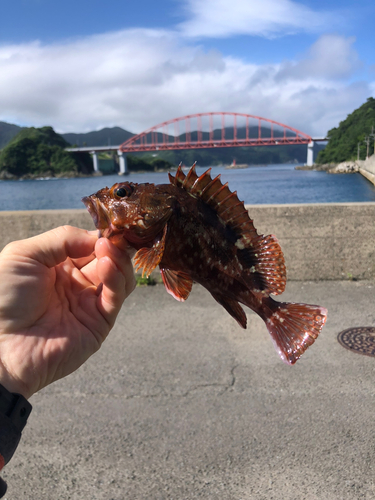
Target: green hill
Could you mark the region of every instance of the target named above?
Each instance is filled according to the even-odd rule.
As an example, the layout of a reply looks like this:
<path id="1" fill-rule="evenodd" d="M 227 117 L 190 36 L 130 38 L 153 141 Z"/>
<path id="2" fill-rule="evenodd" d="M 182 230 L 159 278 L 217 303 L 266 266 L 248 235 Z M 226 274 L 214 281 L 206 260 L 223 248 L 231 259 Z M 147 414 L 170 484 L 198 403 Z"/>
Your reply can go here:
<path id="1" fill-rule="evenodd" d="M 3 178 L 29 176 L 33 177 L 38 176 L 56 176 L 69 174 L 88 173 L 92 172 L 92 161 L 89 154 L 76 154 L 68 153 L 63 149 L 69 145 L 64 138 L 57 134 L 52 127 L 48 127 L 36 128 L 32 127 L 22 129 L 7 145 L 0 153 L 0 173 Z"/>
<path id="2" fill-rule="evenodd" d="M 366 145 L 364 141 L 365 137 L 369 135 L 375 125 L 375 99 L 371 97 L 364 104 L 349 115 L 344 121 L 340 122 L 339 126 L 330 130 L 327 135 L 329 141 L 325 149 L 319 153 L 316 163 L 320 164 L 331 163 L 339 163 L 345 161 L 353 160 L 357 159 L 358 147 L 358 143 L 360 143 L 360 158 L 364 159 L 366 155 Z"/>
<path id="3" fill-rule="evenodd" d="M 16 125 L 3 122 L 0 121 L 0 150 L 10 142 L 12 138 L 18 134 L 22 129 L 22 127 Z"/>
<path id="4" fill-rule="evenodd" d="M 86 146 L 96 146 L 119 145 L 134 135 L 134 134 L 119 127 L 112 127 L 86 133 L 71 133 L 59 134 L 65 139 L 69 145 Z M 0 149 L 4 148 L 24 127 L 0 121 Z"/>
<path id="5" fill-rule="evenodd" d="M 105 146 L 112 145 L 116 146 L 121 144 L 134 135 L 134 134 L 130 132 L 119 127 L 113 127 L 111 128 L 104 128 L 98 131 L 94 131 L 86 133 L 66 133 L 61 135 L 70 145 L 83 146 Z"/>

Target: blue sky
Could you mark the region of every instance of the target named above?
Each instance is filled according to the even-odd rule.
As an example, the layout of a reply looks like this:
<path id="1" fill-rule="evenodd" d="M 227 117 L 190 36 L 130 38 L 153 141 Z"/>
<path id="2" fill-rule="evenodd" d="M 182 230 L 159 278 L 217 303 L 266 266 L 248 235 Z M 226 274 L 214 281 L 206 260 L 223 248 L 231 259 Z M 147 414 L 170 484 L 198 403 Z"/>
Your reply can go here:
<path id="1" fill-rule="evenodd" d="M 248 113 L 279 121 L 317 137 L 323 136 L 369 97 L 375 95 L 375 5 L 371 1 L 305 0 L 168 0 L 152 1 L 91 0 L 12 0 L 2 4 L 0 22 L 0 120 L 27 126 L 51 125 L 59 132 L 83 132 L 117 125 L 133 132 L 139 132 L 160 122 L 176 117 L 198 112 L 225 111 Z"/>

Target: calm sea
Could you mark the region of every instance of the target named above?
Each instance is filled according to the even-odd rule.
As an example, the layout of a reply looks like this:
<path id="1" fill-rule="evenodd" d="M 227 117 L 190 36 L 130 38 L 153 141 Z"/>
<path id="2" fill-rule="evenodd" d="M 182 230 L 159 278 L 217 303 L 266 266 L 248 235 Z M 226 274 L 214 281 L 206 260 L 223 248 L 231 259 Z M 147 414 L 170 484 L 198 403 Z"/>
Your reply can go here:
<path id="1" fill-rule="evenodd" d="M 247 204 L 281 204 L 302 203 L 357 202 L 375 201 L 375 188 L 372 184 L 359 174 L 335 175 L 320 172 L 295 170 L 293 164 L 252 167 L 247 169 L 227 170 L 221 167 L 214 167 L 212 174 L 222 174 L 222 182 L 228 182 L 232 191 L 237 190 L 239 198 Z M 128 181 L 139 183 L 147 182 L 156 183 L 169 183 L 167 173 L 145 173 L 143 174 L 131 174 L 125 177 L 115 175 L 89 178 L 59 179 L 20 181 L 0 181 L 0 210 L 25 210 L 85 208 L 81 201 L 82 197 L 93 193 L 105 186 L 110 186 L 117 182 Z M 207 167 L 197 167 L 197 174 L 203 173 Z"/>

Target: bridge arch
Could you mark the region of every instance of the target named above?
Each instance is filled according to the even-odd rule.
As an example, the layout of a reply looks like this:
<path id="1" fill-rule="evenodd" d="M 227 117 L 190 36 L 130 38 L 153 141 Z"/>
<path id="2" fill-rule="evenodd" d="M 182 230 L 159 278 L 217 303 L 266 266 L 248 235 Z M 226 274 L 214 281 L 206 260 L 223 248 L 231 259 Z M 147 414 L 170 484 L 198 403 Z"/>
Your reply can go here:
<path id="1" fill-rule="evenodd" d="M 119 150 L 124 153 L 164 150 L 193 149 L 205 148 L 284 145 L 309 144 L 314 140 L 310 136 L 290 126 L 265 118 L 249 114 L 225 112 L 208 112 L 188 115 L 166 121 L 152 127 L 132 137 L 120 145 Z"/>

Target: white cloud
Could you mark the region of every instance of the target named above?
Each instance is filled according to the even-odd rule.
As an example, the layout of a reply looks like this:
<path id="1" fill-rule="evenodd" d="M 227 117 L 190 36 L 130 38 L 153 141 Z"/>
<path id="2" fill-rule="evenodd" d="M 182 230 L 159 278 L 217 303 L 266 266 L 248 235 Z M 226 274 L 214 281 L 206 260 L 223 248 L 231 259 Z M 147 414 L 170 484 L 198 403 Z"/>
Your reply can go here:
<path id="1" fill-rule="evenodd" d="M 355 37 L 350 37 L 346 38 L 338 35 L 330 35 L 322 35 L 312 46 L 309 51 L 306 58 L 296 63 L 291 62 L 287 62 L 283 64 L 279 74 L 280 79 L 286 78 L 303 79 L 313 77 L 321 79 L 341 79 L 350 77 L 362 66 L 357 53 L 352 46 L 355 41 Z"/>
<path id="2" fill-rule="evenodd" d="M 262 65 L 250 64 L 238 58 L 226 57 L 215 51 L 205 52 L 200 47 L 189 45 L 172 32 L 149 30 L 126 30 L 52 45 L 36 43 L 6 46 L 0 46 L 0 120 L 31 126 L 52 125 L 58 132 L 76 132 L 94 130 L 107 126 L 117 125 L 133 132 L 140 132 L 163 121 L 188 114 L 213 111 L 227 111 L 254 114 L 281 122 L 315 136 L 321 136 L 369 97 L 374 89 L 365 83 L 349 84 L 343 77 L 350 74 L 358 62 L 350 40 L 334 38 L 336 62 L 330 65 L 324 52 L 331 40 L 324 37 L 314 45 L 305 60 L 275 65 Z M 315 71 L 307 71 L 314 65 Z"/>
<path id="3" fill-rule="evenodd" d="M 320 32 L 324 29 L 331 28 L 341 21 L 341 14 L 315 11 L 300 3 L 290 0 L 188 0 L 185 9 L 190 19 L 180 25 L 181 30 L 185 36 L 194 37 L 224 37 L 236 35 L 254 35 L 272 37 L 282 34 L 288 34 L 300 32 Z"/>

